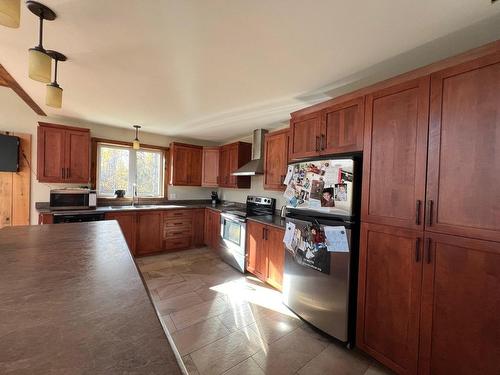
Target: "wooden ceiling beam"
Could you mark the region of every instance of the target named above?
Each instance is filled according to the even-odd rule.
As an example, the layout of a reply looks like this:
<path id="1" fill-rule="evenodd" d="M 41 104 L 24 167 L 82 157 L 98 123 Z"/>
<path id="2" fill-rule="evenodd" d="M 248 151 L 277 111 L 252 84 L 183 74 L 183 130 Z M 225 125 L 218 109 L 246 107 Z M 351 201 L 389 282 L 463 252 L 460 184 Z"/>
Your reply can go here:
<path id="1" fill-rule="evenodd" d="M 17 82 L 7 71 L 0 63 L 0 86 L 10 87 L 30 108 L 34 110 L 35 113 L 42 116 L 46 116 L 46 114 L 24 90 Z"/>

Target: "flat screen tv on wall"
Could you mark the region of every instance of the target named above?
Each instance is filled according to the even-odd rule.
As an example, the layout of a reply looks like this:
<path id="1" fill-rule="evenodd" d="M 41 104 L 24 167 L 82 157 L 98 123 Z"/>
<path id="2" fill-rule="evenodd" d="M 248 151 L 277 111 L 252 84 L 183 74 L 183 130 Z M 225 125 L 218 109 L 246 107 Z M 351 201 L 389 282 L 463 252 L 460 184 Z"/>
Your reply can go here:
<path id="1" fill-rule="evenodd" d="M 0 172 L 17 172 L 19 164 L 19 138 L 14 136 L 4 135 L 0 135 Z"/>

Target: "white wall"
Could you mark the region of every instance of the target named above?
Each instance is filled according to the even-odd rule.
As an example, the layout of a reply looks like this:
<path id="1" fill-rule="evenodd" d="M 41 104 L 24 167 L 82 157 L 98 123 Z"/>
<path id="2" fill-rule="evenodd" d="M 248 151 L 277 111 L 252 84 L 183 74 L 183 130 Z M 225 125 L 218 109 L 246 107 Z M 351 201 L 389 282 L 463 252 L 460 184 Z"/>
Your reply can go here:
<path id="1" fill-rule="evenodd" d="M 96 137 L 124 141 L 131 141 L 134 137 L 134 130 L 101 125 L 75 121 L 63 121 L 49 117 L 39 116 L 20 99 L 10 88 L 0 87 L 0 131 L 6 131 L 32 134 L 32 154 L 31 163 L 32 167 L 31 190 L 31 224 L 36 224 L 38 221 L 38 214 L 35 209 L 35 202 L 47 202 L 49 198 L 49 190 L 56 187 L 69 186 L 64 184 L 53 184 L 39 183 L 36 179 L 37 151 L 37 131 L 38 121 L 89 128 L 91 131 L 91 136 Z M 175 193 L 175 199 L 210 199 L 211 188 L 192 187 L 168 187 L 169 196 Z M 141 132 L 140 139 L 143 143 L 161 146 L 168 146 L 171 141 L 178 140 L 167 136 Z M 209 143 L 192 140 L 180 140 L 194 144 L 207 145 L 213 145 L 213 143 Z"/>

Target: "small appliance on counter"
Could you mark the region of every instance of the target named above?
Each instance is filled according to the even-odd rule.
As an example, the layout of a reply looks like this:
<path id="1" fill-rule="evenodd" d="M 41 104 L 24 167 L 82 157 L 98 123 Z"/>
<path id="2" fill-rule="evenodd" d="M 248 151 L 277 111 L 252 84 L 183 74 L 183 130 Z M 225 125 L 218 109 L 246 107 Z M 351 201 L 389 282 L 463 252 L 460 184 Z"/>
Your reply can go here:
<path id="1" fill-rule="evenodd" d="M 212 206 L 216 206 L 219 202 L 220 204 L 220 199 L 219 199 L 217 191 L 212 191 L 211 194 L 211 202 Z"/>
<path id="2" fill-rule="evenodd" d="M 126 193 L 126 190 L 125 190 L 119 189 L 121 190 L 116 190 L 115 193 L 116 198 L 124 198 Z"/>
<path id="3" fill-rule="evenodd" d="M 252 196 L 247 196 L 246 205 L 246 209 L 242 209 L 237 207 L 232 208 L 230 207 L 224 208 L 221 214 L 221 237 L 220 256 L 224 261 L 239 271 L 245 274 L 246 266 L 246 219 L 250 216 L 260 216 L 273 215 L 275 210 L 276 200 L 272 198 Z"/>
<path id="4" fill-rule="evenodd" d="M 64 189 L 54 189 L 50 191 L 50 199 L 49 208 L 52 210 L 82 210 L 95 209 L 97 204 L 97 198 L 96 191 L 84 188 L 68 188 Z"/>

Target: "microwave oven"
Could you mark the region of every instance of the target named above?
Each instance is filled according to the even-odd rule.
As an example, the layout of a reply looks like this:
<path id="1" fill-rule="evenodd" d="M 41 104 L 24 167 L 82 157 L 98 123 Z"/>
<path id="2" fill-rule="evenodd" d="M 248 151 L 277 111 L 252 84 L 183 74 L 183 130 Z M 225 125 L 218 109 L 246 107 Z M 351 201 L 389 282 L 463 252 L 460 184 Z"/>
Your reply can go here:
<path id="1" fill-rule="evenodd" d="M 88 189 L 74 189 L 56 189 L 50 191 L 50 201 L 49 206 L 51 210 L 72 210 L 93 209 L 96 207 L 97 199 L 96 191 Z"/>

